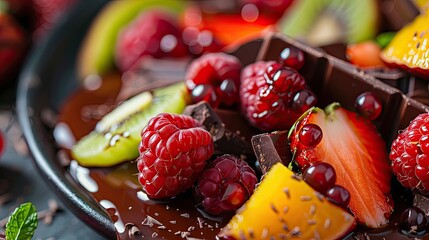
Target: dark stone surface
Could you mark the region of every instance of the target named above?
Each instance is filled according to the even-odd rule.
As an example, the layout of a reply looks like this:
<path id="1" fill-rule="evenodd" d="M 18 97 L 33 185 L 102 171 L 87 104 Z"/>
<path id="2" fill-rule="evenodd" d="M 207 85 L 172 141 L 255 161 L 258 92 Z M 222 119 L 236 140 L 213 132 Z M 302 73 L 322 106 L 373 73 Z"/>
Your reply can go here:
<path id="1" fill-rule="evenodd" d="M 53 200 L 57 202 L 61 210 L 55 214 L 50 224 L 45 224 L 41 218 L 39 221 L 39 225 L 34 235 L 33 239 L 104 239 L 94 231 L 83 223 L 69 211 L 65 209 L 60 201 L 54 193 L 47 186 L 46 182 L 40 177 L 38 172 L 35 168 L 31 158 L 28 154 L 15 117 L 5 106 L 0 111 L 0 130 L 3 132 L 7 139 L 5 152 L 0 157 L 0 204 L 2 201 L 3 191 L 10 195 L 10 200 L 5 204 L 0 206 L 0 221 L 8 217 L 13 210 L 22 203 L 27 202 L 32 202 L 38 211 L 49 209 L 48 203 Z M 5 228 L 0 228 L 0 232 L 4 232 Z"/>

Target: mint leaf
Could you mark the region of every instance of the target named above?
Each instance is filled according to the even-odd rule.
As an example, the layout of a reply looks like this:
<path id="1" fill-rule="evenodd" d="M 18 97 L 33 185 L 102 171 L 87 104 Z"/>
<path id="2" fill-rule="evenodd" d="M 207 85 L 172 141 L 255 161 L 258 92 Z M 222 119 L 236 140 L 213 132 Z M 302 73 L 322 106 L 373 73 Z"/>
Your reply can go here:
<path id="1" fill-rule="evenodd" d="M 14 210 L 13 214 L 9 218 L 8 222 L 6 225 L 6 232 L 5 232 L 7 240 L 26 240 L 31 239 L 37 227 L 38 223 L 37 213 L 36 209 L 32 203 L 24 203 Z"/>

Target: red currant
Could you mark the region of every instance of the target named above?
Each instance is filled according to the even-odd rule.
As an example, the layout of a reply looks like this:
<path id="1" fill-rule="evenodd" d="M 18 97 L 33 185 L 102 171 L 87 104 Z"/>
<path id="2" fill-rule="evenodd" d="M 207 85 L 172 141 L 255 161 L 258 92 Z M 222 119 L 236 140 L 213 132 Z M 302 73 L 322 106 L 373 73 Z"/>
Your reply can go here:
<path id="1" fill-rule="evenodd" d="M 382 108 L 382 104 L 380 100 L 374 93 L 368 92 L 364 92 L 357 97 L 355 103 L 355 107 L 360 114 L 370 120 L 374 120 L 375 119 L 381 114 Z"/>
<path id="2" fill-rule="evenodd" d="M 298 72 L 291 68 L 287 67 L 283 67 L 278 70 L 274 73 L 272 80 L 271 78 L 273 88 L 279 93 L 283 93 L 288 92 L 292 87 L 300 89 L 300 88 L 304 88 L 306 84 L 305 79 Z"/>
<path id="3" fill-rule="evenodd" d="M 344 208 L 347 208 L 348 205 L 350 200 L 350 194 L 348 190 L 341 186 L 337 185 L 327 190 L 326 195 L 327 198 L 332 202 Z"/>
<path id="4" fill-rule="evenodd" d="M 414 230 L 415 233 L 421 234 L 425 233 L 428 225 L 428 222 L 425 213 L 420 208 L 416 207 L 411 207 L 402 212 L 400 219 L 401 221 L 401 228 L 411 234 L 410 230 Z"/>
<path id="5" fill-rule="evenodd" d="M 304 55 L 302 51 L 294 47 L 288 47 L 284 49 L 283 49 L 279 57 L 279 61 L 282 66 L 285 66 L 290 67 L 296 70 L 297 70 L 301 69 L 304 64 Z"/>
<path id="6" fill-rule="evenodd" d="M 336 174 L 334 169 L 330 164 L 323 162 L 317 162 L 307 168 L 303 174 L 303 178 L 305 182 L 315 189 L 317 191 L 323 194 L 324 194 L 328 191 L 327 190 L 335 186 L 336 178 Z"/>
<path id="7" fill-rule="evenodd" d="M 237 102 L 239 101 L 239 92 L 238 88 L 235 83 L 235 81 L 228 79 L 226 79 L 220 84 L 219 89 L 218 95 L 222 102 L 223 103 L 227 105 L 232 105 Z"/>
<path id="8" fill-rule="evenodd" d="M 297 112 L 304 112 L 312 107 L 316 105 L 317 99 L 317 98 L 310 90 L 304 89 L 305 90 L 298 91 L 293 98 L 292 104 L 292 108 Z"/>
<path id="9" fill-rule="evenodd" d="M 208 84 L 200 84 L 195 87 L 191 92 L 191 98 L 192 102 L 197 102 L 204 101 L 208 102 L 211 106 L 217 108 L 220 102 L 220 100 L 212 86 Z"/>
<path id="10" fill-rule="evenodd" d="M 316 147 L 320 142 L 322 140 L 323 134 L 322 130 L 321 129 L 318 125 L 310 123 L 303 126 L 300 131 L 299 135 L 299 139 L 300 143 L 307 147 L 312 148 Z"/>

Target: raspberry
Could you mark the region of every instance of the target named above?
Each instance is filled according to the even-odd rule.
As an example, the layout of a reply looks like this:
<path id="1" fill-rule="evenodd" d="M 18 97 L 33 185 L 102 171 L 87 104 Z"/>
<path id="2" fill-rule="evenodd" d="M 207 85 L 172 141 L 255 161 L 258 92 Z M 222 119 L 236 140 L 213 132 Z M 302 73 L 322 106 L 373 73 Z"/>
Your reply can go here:
<path id="1" fill-rule="evenodd" d="M 141 132 L 142 140 L 139 147 L 140 154 L 137 164 L 139 172 L 138 178 L 144 190 L 149 197 L 158 199 L 161 198 L 173 197 L 191 187 L 204 169 L 207 160 L 213 154 L 214 148 L 213 141 L 209 132 L 203 129 L 202 124 L 188 116 L 163 113 L 151 119 L 146 127 Z"/>
<path id="2" fill-rule="evenodd" d="M 419 115 L 413 120 L 411 121 L 409 126 L 399 134 L 392 144 L 390 154 L 390 158 L 392 162 L 392 171 L 403 186 L 407 188 L 420 191 L 423 194 L 429 194 L 429 113 L 424 113 Z"/>
<path id="3" fill-rule="evenodd" d="M 201 204 L 206 212 L 213 215 L 219 215 L 225 213 L 233 212 L 237 209 L 250 197 L 254 190 L 256 184 L 258 180 L 254 171 L 246 162 L 234 156 L 226 154 L 217 158 L 209 164 L 209 165 L 204 171 L 195 189 L 198 196 L 202 198 Z"/>
<path id="4" fill-rule="evenodd" d="M 188 54 L 186 45 L 183 42 L 181 36 L 181 32 L 170 15 L 167 13 L 159 11 L 149 11 L 144 13 L 138 17 L 120 33 L 116 50 L 116 61 L 120 69 L 123 71 L 129 70 L 143 56 L 150 56 L 155 58 L 172 57 L 183 57 Z"/>
<path id="5" fill-rule="evenodd" d="M 316 96 L 307 89 L 305 80 L 297 71 L 288 67 L 281 67 L 280 64 L 273 62 L 262 62 L 262 61 L 250 65 L 243 69 L 241 79 L 240 94 L 242 111 L 251 124 L 262 130 L 282 130 L 289 129 L 301 114 L 316 104 Z M 306 99 L 301 99 L 303 95 Z M 303 91 L 306 91 L 304 96 Z"/>
<path id="6" fill-rule="evenodd" d="M 241 63 L 239 61 L 236 57 L 223 53 L 210 53 L 202 56 L 191 63 L 186 75 L 185 81 L 188 91 L 190 92 L 193 103 L 196 103 L 201 100 L 207 101 L 211 106 L 216 108 L 221 103 L 227 106 L 233 105 L 239 101 L 238 95 L 240 80 Z"/>

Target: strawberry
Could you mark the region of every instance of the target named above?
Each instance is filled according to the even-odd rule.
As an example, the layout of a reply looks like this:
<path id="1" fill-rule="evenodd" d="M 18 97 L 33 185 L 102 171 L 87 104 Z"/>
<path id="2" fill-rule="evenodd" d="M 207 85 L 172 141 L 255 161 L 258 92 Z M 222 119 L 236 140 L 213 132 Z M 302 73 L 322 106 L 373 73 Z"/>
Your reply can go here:
<path id="1" fill-rule="evenodd" d="M 327 162 L 333 166 L 337 175 L 337 184 L 346 188 L 350 193 L 351 197 L 349 207 L 359 222 L 373 228 L 377 228 L 386 225 L 393 208 L 393 203 L 390 197 L 390 182 L 391 176 L 386 145 L 373 124 L 368 120 L 355 113 L 342 108 L 338 103 L 333 103 L 323 110 L 319 108 L 311 108 L 299 118 L 290 131 L 289 138 L 294 161 L 302 168 L 319 161 Z M 315 147 L 308 147 L 301 143 L 299 135 L 302 128 L 309 124 L 316 124 L 322 129 L 323 138 Z"/>

